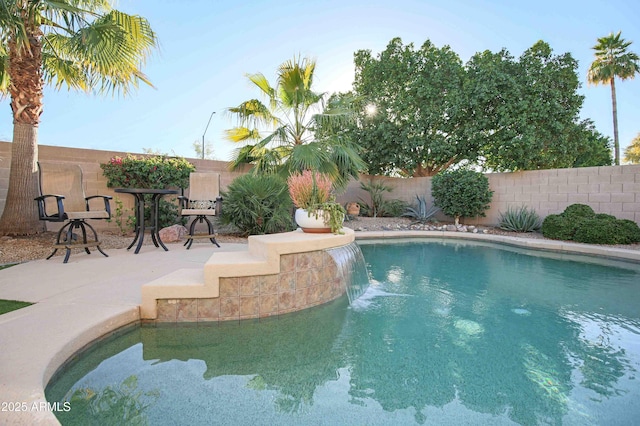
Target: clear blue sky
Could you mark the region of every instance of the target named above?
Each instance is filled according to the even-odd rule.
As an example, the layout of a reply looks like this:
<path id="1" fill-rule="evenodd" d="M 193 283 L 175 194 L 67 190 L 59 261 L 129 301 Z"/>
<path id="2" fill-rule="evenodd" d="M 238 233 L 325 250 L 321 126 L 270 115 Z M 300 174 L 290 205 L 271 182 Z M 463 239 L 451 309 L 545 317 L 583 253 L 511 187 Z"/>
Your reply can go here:
<path id="1" fill-rule="evenodd" d="M 227 160 L 235 146 L 223 138 L 223 131 L 235 125 L 223 110 L 259 95 L 244 78 L 246 73 L 261 72 L 274 82 L 276 66 L 297 54 L 317 59 L 315 86 L 319 91 L 349 91 L 353 78 L 353 52 L 367 48 L 376 54 L 383 50 L 393 37 L 401 37 L 404 43 L 413 42 L 417 48 L 428 38 L 437 46 L 449 45 L 465 62 L 475 53 L 486 49 L 496 52 L 505 47 L 516 58 L 540 39 L 548 42 L 556 54 L 569 52 L 579 61 L 580 93 L 587 96 L 580 116 L 593 119 L 599 131 L 613 139 L 610 92 L 609 86 L 587 86 L 586 71 L 593 58 L 592 48 L 597 38 L 621 30 L 624 38 L 634 42 L 630 48 L 640 55 L 640 2 L 636 0 L 605 1 L 543 0 L 537 2 L 452 0 L 397 0 L 393 1 L 365 0 L 316 1 L 282 0 L 234 2 L 210 0 L 120 0 L 116 6 L 125 12 L 140 14 L 148 19 L 159 37 L 160 47 L 143 69 L 156 88 L 143 87 L 128 98 L 100 97 L 77 92 L 45 90 L 44 107 L 39 133 L 39 144 L 139 153 L 145 148 L 194 158 L 193 141 L 200 142 L 211 113 L 216 111 L 204 139 L 213 144 L 216 159 Z M 617 83 L 620 139 L 623 149 L 640 131 L 640 77 Z M 12 140 L 12 120 L 8 98 L 0 101 L 0 140 Z"/>

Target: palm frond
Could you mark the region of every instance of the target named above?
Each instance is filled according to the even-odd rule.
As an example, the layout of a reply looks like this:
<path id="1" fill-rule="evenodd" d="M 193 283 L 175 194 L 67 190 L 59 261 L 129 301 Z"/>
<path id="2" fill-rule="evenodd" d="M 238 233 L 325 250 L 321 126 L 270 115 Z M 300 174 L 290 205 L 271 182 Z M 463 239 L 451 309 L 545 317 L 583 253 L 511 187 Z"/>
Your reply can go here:
<path id="1" fill-rule="evenodd" d="M 235 143 L 240 142 L 244 142 L 250 140 L 255 140 L 260 138 L 260 132 L 256 129 L 251 129 L 244 127 L 238 127 L 226 130 L 225 131 L 225 138 L 230 141 Z"/>
<path id="2" fill-rule="evenodd" d="M 47 70 L 43 77 L 46 84 L 53 84 L 56 90 L 60 90 L 64 84 L 70 89 L 86 91 L 90 89 L 88 85 L 88 79 L 82 68 L 74 61 L 62 59 L 59 56 L 43 53 L 43 68 Z"/>
<path id="3" fill-rule="evenodd" d="M 251 99 L 240 104 L 240 106 L 228 108 L 227 111 L 237 117 L 241 125 L 252 127 L 269 126 L 277 126 L 279 122 L 278 118 L 274 116 L 270 109 L 260 101 L 256 99 Z"/>
<path id="4" fill-rule="evenodd" d="M 0 52 L 0 99 L 2 99 L 9 94 L 9 74 L 8 72 L 9 60 L 8 54 Z"/>
<path id="5" fill-rule="evenodd" d="M 252 145 L 246 145 L 236 149 L 233 154 L 232 159 L 229 164 L 229 168 L 231 171 L 235 171 L 247 164 L 252 164 L 256 159 L 252 154 L 254 146 Z"/>
<path id="6" fill-rule="evenodd" d="M 360 173 L 366 171 L 367 165 L 361 157 L 360 158 L 358 147 L 352 144 L 335 140 L 329 144 L 331 155 L 330 159 L 332 163 L 336 164 L 337 168 L 340 172 L 335 181 L 336 187 L 346 187 L 349 181 L 352 177 L 357 179 Z"/>
<path id="7" fill-rule="evenodd" d="M 59 66 L 52 69 L 44 68 L 45 80 L 50 81 L 58 80 L 56 87 L 66 84 L 73 88 L 77 87 L 77 82 L 65 78 L 65 74 L 58 76 L 55 71 L 80 67 L 83 71 L 74 73 L 76 77 L 82 76 L 86 77 L 86 85 L 100 93 L 112 93 L 120 92 L 125 95 L 129 93 L 131 87 L 135 88 L 142 82 L 153 87 L 150 81 L 139 69 L 152 48 L 157 46 L 156 37 L 147 20 L 141 17 L 113 10 L 68 36 L 61 34 L 48 34 L 42 51 L 51 57 L 55 56 L 64 63 L 66 61 L 72 64 L 60 68 L 60 61 L 49 60 L 49 64 Z"/>
<path id="8" fill-rule="evenodd" d="M 592 84 L 609 84 L 616 77 L 623 79 L 634 78 L 636 73 L 640 73 L 640 57 L 636 54 L 627 50 L 632 43 L 621 39 L 621 31 L 616 34 L 612 33 L 605 37 L 598 38 L 598 43 L 593 47 L 595 59 L 589 68 L 587 76 L 588 82 Z"/>
<path id="9" fill-rule="evenodd" d="M 335 165 L 332 164 L 330 155 L 323 144 L 316 142 L 312 142 L 302 145 L 296 145 L 291 151 L 287 160 L 289 172 L 309 170 L 315 170 L 330 174 L 332 181 L 336 174 L 336 170 Z"/>
<path id="10" fill-rule="evenodd" d="M 268 81 L 265 76 L 261 73 L 257 73 L 255 74 L 248 74 L 247 78 L 253 83 L 266 95 L 270 102 L 271 108 L 276 108 L 276 98 L 275 100 L 276 93 L 275 89 L 273 89 Z"/>

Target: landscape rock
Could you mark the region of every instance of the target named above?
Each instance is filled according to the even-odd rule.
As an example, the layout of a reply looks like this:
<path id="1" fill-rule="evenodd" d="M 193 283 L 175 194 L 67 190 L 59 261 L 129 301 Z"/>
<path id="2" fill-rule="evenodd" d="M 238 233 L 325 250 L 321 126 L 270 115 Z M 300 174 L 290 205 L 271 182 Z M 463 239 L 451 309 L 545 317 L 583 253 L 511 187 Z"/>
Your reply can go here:
<path id="1" fill-rule="evenodd" d="M 160 237 L 163 242 L 167 243 L 180 242 L 184 236 L 189 232 L 184 226 L 176 224 L 165 228 L 162 228 L 159 232 Z"/>

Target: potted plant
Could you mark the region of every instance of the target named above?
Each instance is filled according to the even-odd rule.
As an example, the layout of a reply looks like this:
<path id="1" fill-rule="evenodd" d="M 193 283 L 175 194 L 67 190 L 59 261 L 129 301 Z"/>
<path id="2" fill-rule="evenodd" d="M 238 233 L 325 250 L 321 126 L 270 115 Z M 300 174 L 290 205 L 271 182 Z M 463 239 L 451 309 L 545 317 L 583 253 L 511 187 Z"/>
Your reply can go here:
<path id="1" fill-rule="evenodd" d="M 287 181 L 290 196 L 297 209 L 295 216 L 296 222 L 304 232 L 310 232 L 314 233 L 327 232 L 340 233 L 346 212 L 342 206 L 335 202 L 335 198 L 332 192 L 332 183 L 329 177 L 324 174 L 305 170 L 304 172 L 291 174 Z"/>

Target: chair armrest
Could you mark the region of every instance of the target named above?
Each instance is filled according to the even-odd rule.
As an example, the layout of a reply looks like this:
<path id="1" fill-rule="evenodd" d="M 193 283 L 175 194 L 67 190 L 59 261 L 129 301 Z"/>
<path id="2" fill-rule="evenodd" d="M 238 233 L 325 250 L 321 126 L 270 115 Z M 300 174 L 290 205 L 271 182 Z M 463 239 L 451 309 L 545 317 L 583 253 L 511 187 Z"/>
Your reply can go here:
<path id="1" fill-rule="evenodd" d="M 63 201 L 65 197 L 61 195 L 50 194 L 46 194 L 35 198 L 34 200 L 37 201 L 38 206 L 39 218 L 41 220 L 56 221 L 60 221 L 60 222 L 65 220 L 65 215 Z M 58 212 L 52 215 L 47 215 L 46 210 L 46 200 L 49 198 L 55 198 Z"/>
<path id="2" fill-rule="evenodd" d="M 219 195 L 216 199 L 215 206 L 215 212 L 216 216 L 219 216 L 221 214 L 222 210 L 222 204 L 223 198 L 220 196 Z"/>
<path id="3" fill-rule="evenodd" d="M 110 201 L 113 197 L 112 196 L 100 195 L 94 195 L 85 198 L 86 206 L 86 210 L 90 212 L 90 208 L 89 201 L 96 198 L 102 198 L 104 202 L 104 209 L 107 213 L 109 217 L 107 218 L 110 219 L 111 217 L 111 212 L 109 199 Z"/>
<path id="4" fill-rule="evenodd" d="M 182 209 L 186 209 L 188 206 L 188 197 L 184 196 L 185 195 L 181 195 L 177 197 L 179 204 Z"/>

